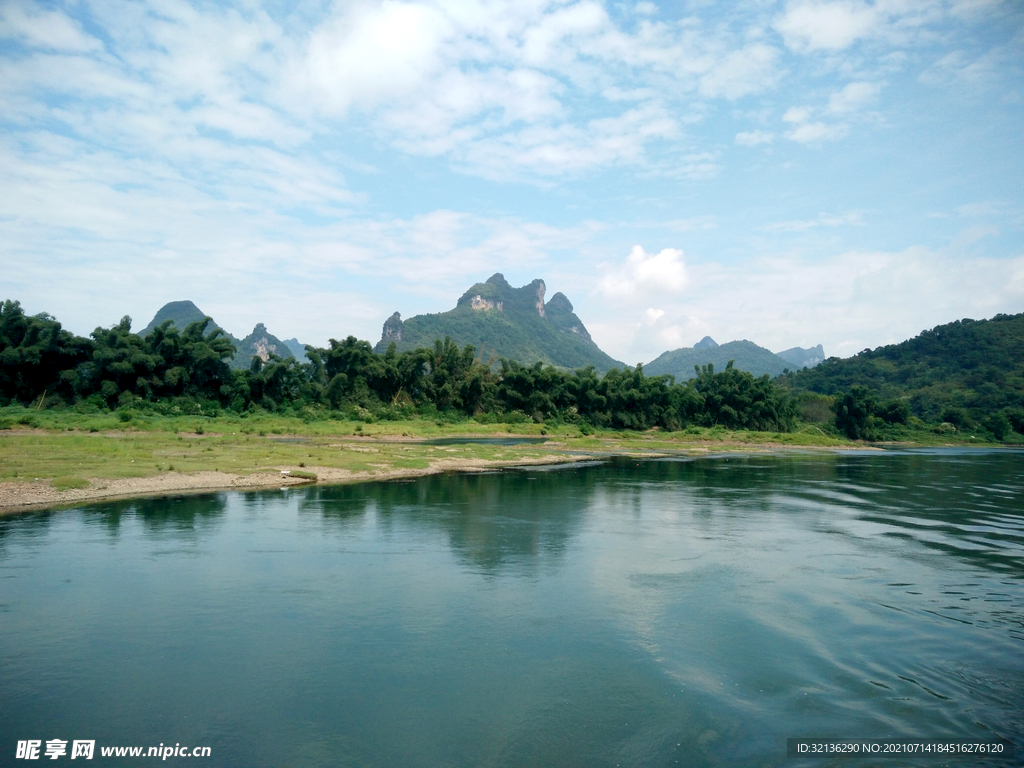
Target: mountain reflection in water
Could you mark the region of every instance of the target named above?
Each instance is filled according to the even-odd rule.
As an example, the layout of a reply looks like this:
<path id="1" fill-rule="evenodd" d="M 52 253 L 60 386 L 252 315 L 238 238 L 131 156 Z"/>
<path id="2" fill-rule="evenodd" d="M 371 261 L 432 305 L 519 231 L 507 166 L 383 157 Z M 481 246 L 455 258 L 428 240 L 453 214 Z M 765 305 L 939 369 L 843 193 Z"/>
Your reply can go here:
<path id="1" fill-rule="evenodd" d="M 896 451 L 887 453 L 727 456 L 697 459 L 617 460 L 572 467 L 429 476 L 415 480 L 127 501 L 0 519 L 0 751 L 25 738 L 95 738 L 98 744 L 198 744 L 211 746 L 218 765 L 758 766 L 787 764 L 784 739 L 791 736 L 977 738 L 994 735 L 1021 739 L 1024 714 L 1024 453 L 1003 451 Z"/>

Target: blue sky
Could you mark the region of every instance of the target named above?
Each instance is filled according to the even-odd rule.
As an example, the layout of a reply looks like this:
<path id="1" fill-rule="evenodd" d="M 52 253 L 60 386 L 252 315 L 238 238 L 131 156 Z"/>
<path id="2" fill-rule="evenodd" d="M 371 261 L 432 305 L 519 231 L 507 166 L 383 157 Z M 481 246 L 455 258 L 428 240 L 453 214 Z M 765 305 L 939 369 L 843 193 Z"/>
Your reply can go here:
<path id="1" fill-rule="evenodd" d="M 0 0 L 0 298 L 18 298 L 29 312 L 48 311 L 78 334 L 113 324 L 127 312 L 141 328 L 165 301 L 189 298 L 239 337 L 262 321 L 277 335 L 317 344 L 352 334 L 375 342 L 386 317 L 448 310 L 467 287 L 499 270 L 516 286 L 539 277 L 569 297 L 600 347 L 631 364 L 710 335 L 720 342 L 746 337 L 774 350 L 823 343 L 828 354 L 847 356 L 955 319 L 1024 311 L 1024 12 L 1018 2 L 989 0 L 817 0 L 666 3 L 520 0 L 223 3 L 170 0 L 42 3 Z"/>

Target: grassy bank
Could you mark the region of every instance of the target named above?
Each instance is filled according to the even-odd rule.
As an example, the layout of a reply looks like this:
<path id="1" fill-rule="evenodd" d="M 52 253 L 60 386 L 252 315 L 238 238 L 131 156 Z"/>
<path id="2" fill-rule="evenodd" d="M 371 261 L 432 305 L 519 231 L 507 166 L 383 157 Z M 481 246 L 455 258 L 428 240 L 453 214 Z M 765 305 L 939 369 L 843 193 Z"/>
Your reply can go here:
<path id="1" fill-rule="evenodd" d="M 524 462 L 557 461 L 589 454 L 672 454 L 748 450 L 761 447 L 828 448 L 864 446 L 826 433 L 820 426 L 808 425 L 788 434 L 692 427 L 676 432 L 597 431 L 572 425 L 532 424 L 482 424 L 472 420 L 448 424 L 425 420 L 366 422 L 334 420 L 307 421 L 269 414 L 205 416 L 133 416 L 129 419 L 118 413 L 83 414 L 72 410 L 41 410 L 10 407 L 0 409 L 0 480 L 10 488 L 17 483 L 46 484 L 56 491 L 96 487 L 98 482 L 167 475 L 181 477 L 203 472 L 217 472 L 242 477 L 257 474 L 275 475 L 283 469 L 308 473 L 323 481 L 351 475 L 353 479 L 447 468 L 511 465 Z M 496 437 L 512 434 L 546 439 L 537 443 L 514 445 L 428 445 L 422 441 L 455 436 Z M 978 444 L 967 435 L 939 435 L 923 430 L 913 441 L 915 445 Z"/>

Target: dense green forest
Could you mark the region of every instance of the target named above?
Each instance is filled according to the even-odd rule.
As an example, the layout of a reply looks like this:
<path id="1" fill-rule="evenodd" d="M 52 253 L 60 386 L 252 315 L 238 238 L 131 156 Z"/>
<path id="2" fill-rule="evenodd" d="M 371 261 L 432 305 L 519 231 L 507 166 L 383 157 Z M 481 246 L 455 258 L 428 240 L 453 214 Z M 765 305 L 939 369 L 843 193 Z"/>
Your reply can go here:
<path id="1" fill-rule="evenodd" d="M 827 397 L 839 429 L 853 438 L 877 439 L 900 433 L 901 426 L 931 423 L 941 432 L 971 432 L 1000 440 L 1015 439 L 1014 433 L 1024 433 L 1024 314 L 998 315 L 988 320 L 961 320 L 934 328 L 904 342 L 862 352 L 848 359 L 830 358 L 818 366 L 781 376 L 777 381 L 795 395 L 800 402 L 812 409 Z"/>
<path id="2" fill-rule="evenodd" d="M 613 368 L 601 377 L 592 365 L 571 371 L 537 362 L 532 365 L 480 355 L 471 344 L 461 348 L 450 339 L 400 352 L 394 343 L 381 353 L 352 336 L 322 348 L 306 346 L 305 363 L 291 357 L 252 358 L 244 370 L 230 367 L 238 352 L 229 337 L 206 318 L 180 330 L 166 320 L 143 337 L 131 332 L 130 317 L 111 328 L 97 328 L 88 338 L 72 335 L 47 313 L 28 317 L 17 301 L 6 301 L 0 308 L 0 406 L 18 403 L 35 407 L 116 410 L 126 422 L 138 411 L 212 416 L 224 410 L 242 414 L 259 410 L 308 418 L 399 419 L 420 416 L 450 421 L 472 418 L 486 422 L 551 422 L 603 428 L 676 430 L 690 425 L 787 432 L 800 420 L 855 439 L 901 440 L 923 432 L 1014 442 L 1024 441 L 1024 314 L 979 321 L 962 320 L 927 331 L 910 340 L 769 379 L 733 367 L 696 366 L 696 377 L 680 384 L 670 375 L 648 375 L 642 366 Z"/>
<path id="3" fill-rule="evenodd" d="M 85 409 L 117 409 L 126 422 L 138 411 L 215 415 L 222 410 L 244 413 L 259 409 L 314 419 L 354 413 L 365 419 L 398 419 L 416 415 L 456 420 L 470 417 L 493 422 L 551 421 L 598 427 L 675 430 L 690 425 L 781 431 L 791 430 L 795 420 L 794 402 L 766 376 L 758 378 L 730 366 L 717 373 L 709 364 L 688 384 L 676 384 L 671 376 L 646 376 L 642 368 L 614 368 L 602 377 L 590 366 L 572 372 L 539 363 L 527 366 L 511 360 L 481 361 L 472 345 L 461 348 L 449 339 L 435 341 L 432 346 L 399 352 L 394 345 L 378 355 L 368 342 L 349 337 L 340 342 L 332 339 L 327 348 L 306 347 L 307 362 L 273 357 L 266 363 L 254 356 L 248 369 L 232 370 L 228 365 L 236 350 L 220 328 L 207 332 L 209 317 L 180 331 L 166 320 L 144 337 L 131 332 L 130 317 L 109 329 L 98 328 L 87 338 L 71 335 L 50 315 L 27 316 L 18 302 L 6 301 L 0 309 L 0 405 L 15 403 Z"/>

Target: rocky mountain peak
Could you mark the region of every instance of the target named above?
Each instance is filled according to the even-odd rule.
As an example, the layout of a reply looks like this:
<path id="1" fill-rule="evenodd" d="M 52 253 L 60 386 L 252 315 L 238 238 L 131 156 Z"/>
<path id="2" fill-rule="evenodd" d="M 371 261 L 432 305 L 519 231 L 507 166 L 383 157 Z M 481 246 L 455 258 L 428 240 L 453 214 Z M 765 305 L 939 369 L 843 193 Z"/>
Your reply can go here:
<path id="1" fill-rule="evenodd" d="M 546 290 L 546 286 L 543 280 L 537 279 L 531 283 L 529 287 L 535 291 L 537 299 L 535 305 L 538 313 L 541 318 L 546 317 L 544 298 Z"/>
<path id="2" fill-rule="evenodd" d="M 397 312 L 384 324 L 382 338 L 375 348 L 381 354 L 394 342 L 401 352 L 419 346 L 427 347 L 447 336 L 460 345 L 470 344 L 491 354 L 531 364 L 540 361 L 571 369 L 591 365 L 602 372 L 621 365 L 599 349 L 564 294 L 557 293 L 546 302 L 546 282 L 539 278 L 519 287 L 510 286 L 502 273 L 495 273 L 485 281 L 473 285 L 459 298 L 454 309 L 436 314 L 417 315 L 402 322 Z"/>
<path id="3" fill-rule="evenodd" d="M 573 313 L 574 309 L 568 298 L 562 292 L 556 292 L 546 304 L 545 307 L 547 316 L 552 317 L 558 315 L 563 315 Z"/>
<path id="4" fill-rule="evenodd" d="M 383 331 L 381 343 L 387 345 L 393 342 L 397 343 L 402 341 L 403 325 L 400 314 L 397 310 L 383 325 Z"/>
<path id="5" fill-rule="evenodd" d="M 502 273 L 499 272 L 494 274 L 486 280 L 486 283 L 493 285 L 499 288 L 511 290 L 512 286 L 507 281 Z"/>

